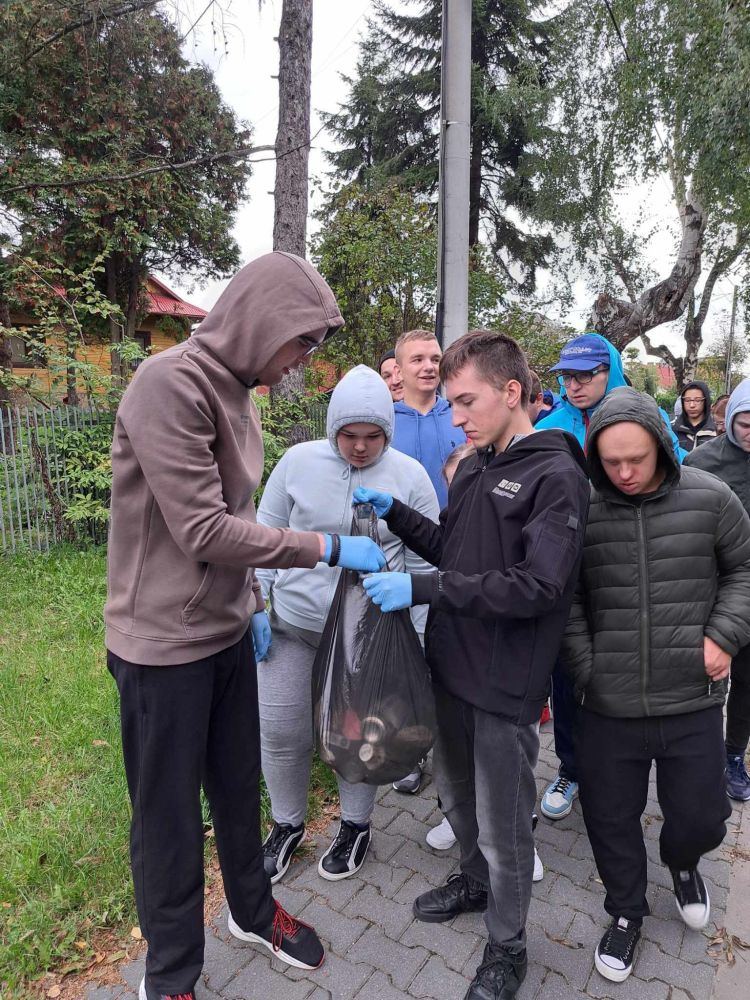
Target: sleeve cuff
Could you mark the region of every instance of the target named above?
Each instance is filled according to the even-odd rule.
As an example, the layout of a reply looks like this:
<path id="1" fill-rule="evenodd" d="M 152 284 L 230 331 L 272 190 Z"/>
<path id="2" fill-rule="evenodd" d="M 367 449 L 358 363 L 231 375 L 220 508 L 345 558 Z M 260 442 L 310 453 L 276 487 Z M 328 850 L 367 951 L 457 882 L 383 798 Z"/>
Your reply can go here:
<path id="1" fill-rule="evenodd" d="M 437 587 L 438 571 L 432 571 L 434 572 L 411 574 L 412 590 L 412 601 L 413 605 L 432 604 L 437 591 Z"/>

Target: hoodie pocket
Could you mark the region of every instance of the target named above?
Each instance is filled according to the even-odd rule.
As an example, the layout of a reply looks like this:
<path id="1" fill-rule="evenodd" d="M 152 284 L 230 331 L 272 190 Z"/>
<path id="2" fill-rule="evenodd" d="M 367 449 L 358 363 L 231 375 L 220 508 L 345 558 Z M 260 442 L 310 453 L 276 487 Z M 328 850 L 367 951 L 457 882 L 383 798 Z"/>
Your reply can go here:
<path id="1" fill-rule="evenodd" d="M 193 616 L 204 600 L 213 585 L 217 570 L 217 565 L 208 563 L 205 567 L 201 581 L 198 589 L 183 608 L 182 617 L 184 624 L 188 627 Z"/>
<path id="2" fill-rule="evenodd" d="M 202 639 L 231 633 L 248 624 L 254 607 L 252 595 L 252 571 L 242 567 L 231 567 L 223 565 L 209 565 L 204 572 L 199 588 L 182 610 L 182 624 L 190 639 Z"/>

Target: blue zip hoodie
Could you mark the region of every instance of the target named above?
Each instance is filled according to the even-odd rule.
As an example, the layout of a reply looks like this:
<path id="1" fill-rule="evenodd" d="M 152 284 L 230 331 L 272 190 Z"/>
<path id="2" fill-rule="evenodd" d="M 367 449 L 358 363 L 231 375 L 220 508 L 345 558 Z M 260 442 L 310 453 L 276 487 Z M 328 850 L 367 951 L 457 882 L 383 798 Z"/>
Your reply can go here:
<path id="1" fill-rule="evenodd" d="M 561 406 L 544 417 L 535 425 L 535 430 L 542 430 L 557 428 L 570 432 L 576 437 L 581 447 L 585 447 L 587 425 L 603 399 L 614 389 L 626 385 L 621 355 L 608 340 L 600 335 L 587 331 L 587 336 L 597 336 L 606 347 L 610 357 L 609 377 L 604 395 L 597 405 L 585 411 L 579 410 L 569 402 L 563 388 L 561 396 Z M 680 446 L 668 416 L 664 410 L 660 408 L 660 412 L 669 431 L 676 457 L 681 464 L 686 453 Z"/>
<path id="2" fill-rule="evenodd" d="M 436 492 L 441 510 L 447 505 L 448 489 L 442 471 L 445 461 L 454 449 L 467 441 L 462 429 L 452 425 L 451 407 L 445 399 L 437 396 L 435 404 L 426 415 L 401 401 L 394 404 L 395 421 L 393 438 L 391 443 L 393 448 L 417 460 L 427 472 Z"/>

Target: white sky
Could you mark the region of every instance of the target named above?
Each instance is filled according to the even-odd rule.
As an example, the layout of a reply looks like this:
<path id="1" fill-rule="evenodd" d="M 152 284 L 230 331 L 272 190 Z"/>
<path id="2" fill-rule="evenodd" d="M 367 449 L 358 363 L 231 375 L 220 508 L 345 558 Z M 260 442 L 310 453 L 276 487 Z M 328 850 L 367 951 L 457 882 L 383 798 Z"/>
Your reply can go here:
<path id="1" fill-rule="evenodd" d="M 272 78 L 278 68 L 278 44 L 274 41 L 281 14 L 281 0 L 264 0 L 261 10 L 256 0 L 230 0 L 219 7 L 216 3 L 186 40 L 186 54 L 214 70 L 221 92 L 240 118 L 251 122 L 255 146 L 274 143 L 278 110 L 277 81 Z M 312 136 L 321 126 L 318 111 L 334 111 L 347 92 L 338 74 L 354 74 L 358 51 L 357 44 L 373 6 L 369 0 L 314 0 L 312 78 Z M 247 186 L 245 203 L 239 212 L 234 229 L 243 264 L 272 249 L 274 161 L 258 162 Z M 674 218 L 667 181 L 656 181 L 648 191 L 633 188 L 633 203 L 645 199 L 649 224 L 657 223 L 657 232 L 649 244 L 649 254 L 660 277 L 665 277 L 671 267 L 676 245 L 669 231 L 674 232 Z M 166 277 L 167 283 L 193 302 L 208 310 L 214 304 L 227 281 L 183 282 Z M 703 341 L 710 341 L 714 329 L 727 325 L 733 287 L 726 281 L 716 287 Z M 581 282 L 577 284 L 575 309 L 561 318 L 582 330 L 593 298 Z M 680 355 L 682 320 L 669 327 L 664 326 L 651 333 L 655 343 L 664 342 Z M 309 161 L 311 178 L 325 174 L 324 144 L 330 140 L 323 131 L 314 142 Z M 198 14 L 205 6 L 204 0 L 189 0 Z M 315 196 L 311 188 L 310 210 L 317 208 Z"/>

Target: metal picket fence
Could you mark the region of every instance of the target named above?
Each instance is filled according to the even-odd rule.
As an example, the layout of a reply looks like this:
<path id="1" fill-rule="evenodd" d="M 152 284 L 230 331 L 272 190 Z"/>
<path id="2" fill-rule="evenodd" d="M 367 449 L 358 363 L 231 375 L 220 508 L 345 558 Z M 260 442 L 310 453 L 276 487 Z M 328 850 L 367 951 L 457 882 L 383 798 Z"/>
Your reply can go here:
<path id="1" fill-rule="evenodd" d="M 71 466 L 78 463 L 75 434 L 80 439 L 88 429 L 105 423 L 112 426 L 113 416 L 110 411 L 61 405 L 54 407 L 0 407 L 0 552 L 11 553 L 23 550 L 49 551 L 51 545 L 90 538 L 93 542 L 103 542 L 106 537 L 106 526 L 84 518 L 74 524 L 65 518 L 64 513 L 71 500 Z"/>
<path id="2" fill-rule="evenodd" d="M 49 551 L 51 546 L 65 542 L 93 541 L 98 544 L 106 542 L 107 526 L 99 520 L 79 518 L 74 522 L 65 517 L 65 512 L 74 498 L 75 482 L 80 480 L 81 448 L 85 446 L 86 431 L 104 424 L 111 431 L 114 414 L 106 409 L 60 405 L 53 407 L 0 407 L 0 553 L 13 553 L 24 550 Z M 327 404 L 317 402 L 309 405 L 305 418 L 310 438 L 326 437 Z M 108 506 L 108 492 L 102 488 L 97 495 Z"/>

